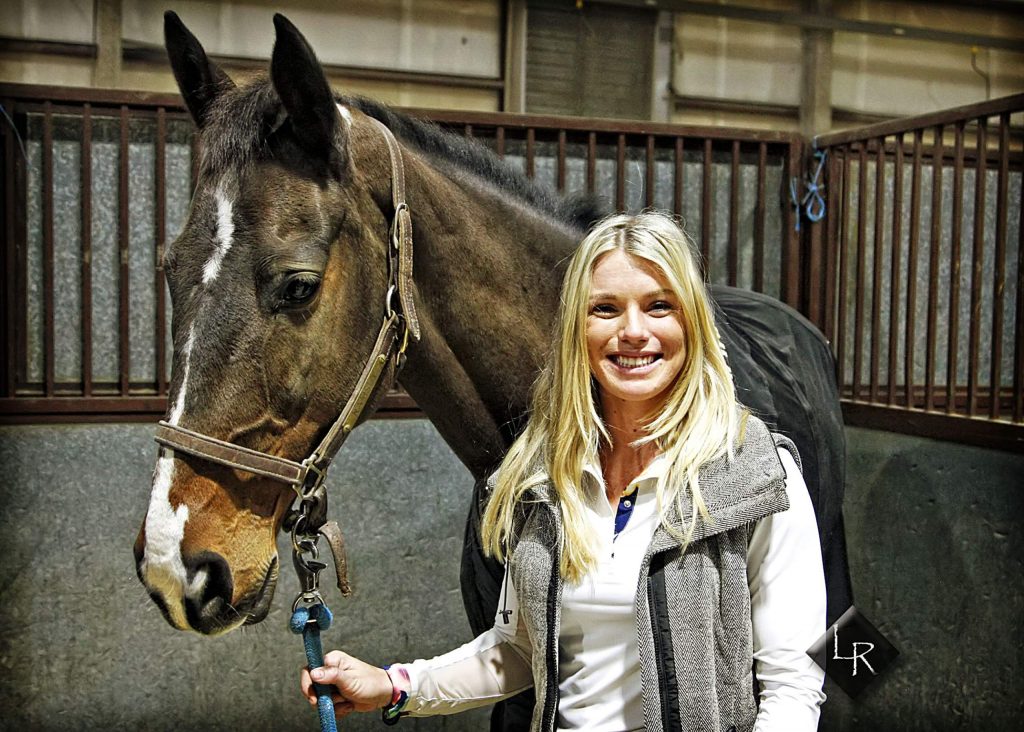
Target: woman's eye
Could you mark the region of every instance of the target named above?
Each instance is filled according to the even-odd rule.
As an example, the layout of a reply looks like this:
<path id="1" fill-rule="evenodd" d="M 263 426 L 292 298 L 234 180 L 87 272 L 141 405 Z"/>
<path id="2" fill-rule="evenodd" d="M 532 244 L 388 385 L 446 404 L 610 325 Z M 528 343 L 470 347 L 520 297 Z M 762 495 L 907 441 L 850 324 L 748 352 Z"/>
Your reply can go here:
<path id="1" fill-rule="evenodd" d="M 616 311 L 614 306 L 610 304 L 597 304 L 592 307 L 591 313 L 599 315 L 605 315 L 614 314 Z"/>
<path id="2" fill-rule="evenodd" d="M 284 305 L 293 307 L 302 305 L 308 302 L 317 293 L 320 283 L 319 278 L 308 276 L 297 276 L 289 280 L 285 285 L 282 296 Z"/>
<path id="3" fill-rule="evenodd" d="M 651 311 L 663 313 L 671 311 L 673 308 L 670 302 L 664 301 L 655 301 L 650 307 Z"/>

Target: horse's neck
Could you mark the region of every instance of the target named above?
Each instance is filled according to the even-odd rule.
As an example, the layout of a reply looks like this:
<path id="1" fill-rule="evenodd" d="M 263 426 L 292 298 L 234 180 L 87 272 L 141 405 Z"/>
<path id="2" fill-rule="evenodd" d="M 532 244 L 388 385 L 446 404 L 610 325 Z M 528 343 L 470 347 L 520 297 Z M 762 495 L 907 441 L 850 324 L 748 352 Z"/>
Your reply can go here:
<path id="1" fill-rule="evenodd" d="M 412 347 L 401 381 L 466 466 L 478 477 L 495 467 L 508 447 L 526 412 L 530 388 L 550 343 L 550 323 L 554 314 L 565 260 L 578 236 L 565 225 L 559 224 L 465 175 L 445 178 L 420 161 L 409 169 L 410 201 L 414 215 L 416 300 L 423 330 L 421 342 Z"/>

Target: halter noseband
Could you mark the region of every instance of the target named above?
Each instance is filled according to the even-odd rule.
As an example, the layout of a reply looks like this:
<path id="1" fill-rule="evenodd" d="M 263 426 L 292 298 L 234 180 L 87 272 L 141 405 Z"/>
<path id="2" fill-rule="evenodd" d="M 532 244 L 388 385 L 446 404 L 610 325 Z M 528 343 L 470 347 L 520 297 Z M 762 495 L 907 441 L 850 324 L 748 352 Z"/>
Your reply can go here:
<path id="1" fill-rule="evenodd" d="M 338 451 L 360 419 L 372 395 L 379 387 L 389 362 L 392 383 L 403 365 L 409 337 L 419 341 L 420 330 L 412 292 L 413 241 L 410 209 L 405 200 L 405 176 L 401 150 L 391 131 L 380 121 L 370 118 L 381 132 L 387 144 L 390 160 L 393 213 L 387 254 L 388 282 L 384 304 L 384 319 L 372 351 L 362 370 L 352 393 L 338 417 L 320 443 L 302 463 L 230 443 L 160 420 L 155 438 L 160 445 L 228 467 L 242 470 L 287 484 L 295 490 L 301 502 L 299 515 L 293 524 L 293 544 L 298 524 L 305 520 L 301 534 L 314 536 L 326 527 L 326 494 L 324 487 L 326 472 Z M 327 536 L 334 549 L 333 537 Z M 339 565 L 339 586 L 342 579 Z"/>

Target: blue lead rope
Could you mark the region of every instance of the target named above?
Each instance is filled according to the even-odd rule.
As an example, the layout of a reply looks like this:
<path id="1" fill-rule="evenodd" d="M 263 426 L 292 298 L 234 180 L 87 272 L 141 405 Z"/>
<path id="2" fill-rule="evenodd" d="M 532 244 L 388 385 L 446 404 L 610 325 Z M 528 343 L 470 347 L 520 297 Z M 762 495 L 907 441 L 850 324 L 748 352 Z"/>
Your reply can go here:
<path id="1" fill-rule="evenodd" d="M 823 195 L 824 183 L 820 181 L 827 155 L 827 150 L 818 150 L 813 154 L 818 161 L 818 165 L 812 178 L 806 182 L 806 190 L 803 197 L 798 196 L 798 178 L 791 178 L 790 183 L 791 202 L 796 210 L 795 231 L 800 231 L 801 212 L 812 222 L 818 222 L 824 217 L 826 210 L 826 205 Z"/>
<path id="2" fill-rule="evenodd" d="M 303 606 L 296 609 L 291 617 L 290 626 L 292 632 L 302 634 L 309 670 L 324 666 L 324 661 L 320 633 L 330 627 L 332 620 L 332 613 L 322 602 L 309 606 Z M 337 732 L 337 728 L 330 686 L 314 683 L 314 689 L 317 695 L 317 704 L 322 732 Z"/>

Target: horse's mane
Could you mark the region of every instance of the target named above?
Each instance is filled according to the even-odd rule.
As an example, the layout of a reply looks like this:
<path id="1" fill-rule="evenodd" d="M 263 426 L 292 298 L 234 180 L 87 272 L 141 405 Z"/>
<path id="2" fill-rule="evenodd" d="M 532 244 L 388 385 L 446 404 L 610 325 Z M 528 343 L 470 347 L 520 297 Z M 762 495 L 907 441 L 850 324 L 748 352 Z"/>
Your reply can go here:
<path id="1" fill-rule="evenodd" d="M 564 197 L 535 182 L 509 163 L 500 159 L 478 141 L 448 132 L 433 123 L 404 115 L 377 101 L 360 97 L 336 96 L 338 101 L 382 122 L 401 140 L 434 160 L 473 174 L 551 218 L 583 231 L 604 213 L 596 197 L 581 195 Z M 202 135 L 203 165 L 213 173 L 251 164 L 266 151 L 269 137 L 280 123 L 283 113 L 281 102 L 268 78 L 259 78 L 244 86 L 224 90 L 208 114 Z"/>

